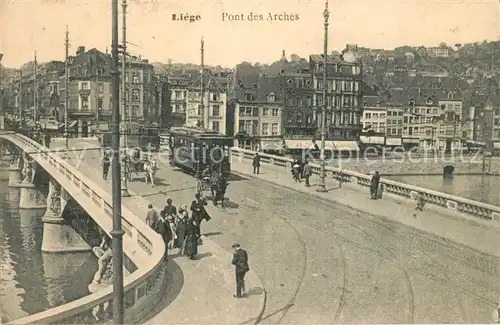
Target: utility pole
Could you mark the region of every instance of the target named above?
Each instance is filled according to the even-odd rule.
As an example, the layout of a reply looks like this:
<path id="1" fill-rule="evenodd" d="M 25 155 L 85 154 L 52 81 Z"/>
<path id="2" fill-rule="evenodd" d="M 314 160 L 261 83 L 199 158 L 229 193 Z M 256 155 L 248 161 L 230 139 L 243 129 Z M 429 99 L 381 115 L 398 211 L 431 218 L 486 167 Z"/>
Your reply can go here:
<path id="1" fill-rule="evenodd" d="M 22 104 L 23 106 L 22 93 L 22 78 L 23 80 L 22 66 L 19 72 L 20 74 L 19 90 L 18 93 L 19 117 L 19 128 L 23 127 L 22 126 L 23 118 L 23 109 Z"/>
<path id="2" fill-rule="evenodd" d="M 205 122 L 205 117 L 204 96 L 204 41 L 202 36 L 201 41 L 201 60 L 200 81 L 200 98 L 201 102 L 200 106 L 201 109 L 198 110 L 199 120 L 198 124 L 199 124 L 200 129 L 201 127 L 202 129 L 206 127 Z"/>
<path id="3" fill-rule="evenodd" d="M 37 119 L 38 99 L 38 93 L 37 74 L 37 53 L 35 50 L 34 55 L 34 100 L 33 115 L 33 119 L 36 124 Z"/>
<path id="4" fill-rule="evenodd" d="M 68 27 L 66 24 L 65 43 L 65 92 L 64 115 L 64 129 L 65 147 L 65 151 L 62 157 L 64 159 L 68 159 L 70 158 L 68 150 L 69 150 L 69 141 L 68 126 L 69 92 L 69 32 Z"/>
<path id="5" fill-rule="evenodd" d="M 127 110 L 127 81 L 126 60 L 127 54 L 126 31 L 126 16 L 127 4 L 126 0 L 122 0 L 122 5 L 122 72 L 122 101 L 121 122 L 122 128 L 121 132 L 122 136 L 120 145 L 123 151 L 123 155 L 122 159 L 125 163 L 121 171 L 122 173 L 121 178 L 122 182 L 121 187 L 121 196 L 126 197 L 130 196 L 128 189 L 128 168 L 127 164 L 129 159 L 128 158 L 128 139 Z"/>
<path id="6" fill-rule="evenodd" d="M 326 0 L 325 4 L 325 8 L 323 13 L 324 21 L 324 57 L 323 86 L 323 102 L 321 122 L 321 137 L 320 170 L 320 181 L 316 189 L 317 192 L 327 192 L 325 180 L 326 176 L 326 164 L 325 153 L 326 131 L 326 117 L 328 100 L 327 99 L 327 69 L 328 47 L 328 21 L 329 17 L 328 4 L 328 0 Z"/>
<path id="7" fill-rule="evenodd" d="M 120 74 L 118 70 L 119 55 L 118 46 L 118 0 L 112 0 L 112 59 L 111 64 L 112 86 L 112 148 L 113 152 L 112 165 L 112 186 L 113 230 L 111 231 L 112 239 L 113 267 L 113 273 L 114 277 L 113 284 L 113 291 L 114 295 L 113 302 L 113 324 L 124 324 L 124 299 L 123 276 L 123 235 L 121 215 L 121 199 L 120 142 Z"/>

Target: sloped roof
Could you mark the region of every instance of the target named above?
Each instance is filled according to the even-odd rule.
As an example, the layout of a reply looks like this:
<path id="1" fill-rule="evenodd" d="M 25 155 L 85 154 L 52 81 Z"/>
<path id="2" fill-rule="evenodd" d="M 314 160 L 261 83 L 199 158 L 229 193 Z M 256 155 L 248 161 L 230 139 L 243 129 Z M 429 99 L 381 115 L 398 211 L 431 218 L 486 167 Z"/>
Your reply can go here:
<path id="1" fill-rule="evenodd" d="M 338 64 L 343 63 L 343 62 L 340 56 L 338 55 L 327 55 L 327 64 Z M 309 58 L 310 58 L 310 61 L 316 63 L 320 63 L 324 62 L 324 54 L 311 54 Z"/>

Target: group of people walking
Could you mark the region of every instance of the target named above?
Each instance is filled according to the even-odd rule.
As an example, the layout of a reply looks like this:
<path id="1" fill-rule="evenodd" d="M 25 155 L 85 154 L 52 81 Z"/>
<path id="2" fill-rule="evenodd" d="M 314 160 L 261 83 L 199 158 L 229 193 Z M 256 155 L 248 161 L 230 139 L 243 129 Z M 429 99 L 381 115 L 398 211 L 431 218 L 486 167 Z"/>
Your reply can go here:
<path id="1" fill-rule="evenodd" d="M 180 253 L 190 259 L 194 259 L 198 253 L 198 245 L 202 244 L 201 235 L 201 224 L 203 220 L 208 221 L 211 219 L 205 208 L 207 202 L 200 197 L 197 193 L 194 200 L 191 203 L 189 210 L 186 204 L 181 205 L 178 210 L 173 203 L 172 198 L 168 198 L 165 206 L 160 213 L 149 203 L 146 219 L 146 223 L 153 229 L 162 236 L 166 247 L 165 254 L 165 259 L 167 259 L 169 249 L 178 248 Z"/>

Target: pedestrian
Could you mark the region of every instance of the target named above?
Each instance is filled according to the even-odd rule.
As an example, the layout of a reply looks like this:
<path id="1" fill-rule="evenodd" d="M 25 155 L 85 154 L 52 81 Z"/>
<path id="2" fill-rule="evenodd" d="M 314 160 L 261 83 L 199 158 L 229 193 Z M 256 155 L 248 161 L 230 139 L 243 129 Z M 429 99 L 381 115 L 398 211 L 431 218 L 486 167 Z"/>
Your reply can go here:
<path id="1" fill-rule="evenodd" d="M 110 160 L 109 153 L 106 151 L 104 151 L 102 159 L 103 176 L 103 180 L 107 180 L 107 176 L 109 171 L 110 165 Z"/>
<path id="2" fill-rule="evenodd" d="M 253 159 L 253 174 L 259 174 L 260 170 L 260 157 L 259 153 L 256 153 Z"/>
<path id="3" fill-rule="evenodd" d="M 305 161 L 304 170 L 305 186 L 308 187 L 310 187 L 309 179 L 312 174 L 312 169 L 307 160 Z"/>
<path id="4" fill-rule="evenodd" d="M 193 219 L 196 224 L 196 229 L 197 239 L 201 245 L 202 242 L 201 237 L 201 222 L 204 220 L 210 220 L 210 218 L 207 213 L 205 209 L 207 202 L 201 198 L 200 194 L 196 192 L 195 196 L 195 200 L 192 201 L 190 209 L 192 211 L 192 215 L 191 215 Z"/>
<path id="5" fill-rule="evenodd" d="M 168 223 L 165 219 L 165 216 L 162 210 L 162 213 L 160 213 L 160 216 L 157 221 L 155 227 L 155 231 L 159 234 L 160 234 L 164 242 L 165 246 L 164 260 L 166 261 L 168 257 L 168 244 L 172 237 L 171 229 Z"/>
<path id="6" fill-rule="evenodd" d="M 192 216 L 187 220 L 186 227 L 186 236 L 184 242 L 184 254 L 190 259 L 194 259 L 195 257 L 198 253 L 198 240 L 197 231 L 196 229 L 197 225 L 193 217 Z"/>
<path id="7" fill-rule="evenodd" d="M 165 215 L 166 216 L 170 215 L 175 216 L 177 216 L 177 208 L 172 204 L 173 202 L 171 198 L 167 198 L 167 204 L 164 208 L 163 211 Z"/>
<path id="8" fill-rule="evenodd" d="M 186 233 L 187 221 L 189 216 L 187 210 L 187 205 L 182 205 L 179 209 L 178 219 L 176 228 L 177 240 L 176 246 L 180 249 L 180 253 L 184 255 L 184 243 L 186 235 Z"/>
<path id="9" fill-rule="evenodd" d="M 244 294 L 245 290 L 245 284 L 244 279 L 245 275 L 249 270 L 248 259 L 248 255 L 246 251 L 240 247 L 238 243 L 232 245 L 234 252 L 233 256 L 232 263 L 235 267 L 236 283 L 236 295 L 233 296 L 236 298 L 242 298 Z"/>
<path id="10" fill-rule="evenodd" d="M 425 201 L 424 197 L 423 197 L 422 193 L 417 193 L 417 194 L 415 198 L 416 204 L 415 211 L 423 211 L 423 207 L 424 207 L 426 202 Z M 417 217 L 416 212 L 415 212 L 413 216 L 416 217 Z"/>
<path id="11" fill-rule="evenodd" d="M 296 182 L 300 182 L 300 165 L 298 160 L 296 159 L 293 164 L 292 167 L 292 172 L 293 178 Z"/>
<path id="12" fill-rule="evenodd" d="M 152 228 L 154 228 L 154 226 L 159 217 L 158 211 L 154 208 L 152 204 L 148 204 L 148 209 L 146 217 L 146 224 Z"/>
<path id="13" fill-rule="evenodd" d="M 173 215 L 167 215 L 166 219 L 169 227 L 170 227 L 170 229 L 171 237 L 169 238 L 168 247 L 170 249 L 172 249 L 174 245 L 174 243 L 177 238 L 176 228 L 175 219 Z"/>
<path id="14" fill-rule="evenodd" d="M 371 199 L 377 199 L 378 197 L 378 189 L 380 181 L 380 176 L 378 171 L 375 171 L 371 179 L 370 188 L 370 193 Z"/>

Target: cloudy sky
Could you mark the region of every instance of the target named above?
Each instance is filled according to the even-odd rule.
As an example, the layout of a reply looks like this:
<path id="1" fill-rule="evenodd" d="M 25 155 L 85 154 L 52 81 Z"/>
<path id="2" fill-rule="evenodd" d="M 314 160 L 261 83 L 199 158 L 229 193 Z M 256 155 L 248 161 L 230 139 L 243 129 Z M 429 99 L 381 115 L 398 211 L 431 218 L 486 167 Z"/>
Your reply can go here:
<path id="1" fill-rule="evenodd" d="M 128 13 L 128 40 L 135 45 L 130 47 L 131 51 L 153 61 L 200 62 L 200 37 L 205 37 L 205 63 L 212 65 L 232 66 L 240 61 L 261 62 L 272 62 L 280 58 L 283 49 L 288 54 L 296 53 L 305 57 L 312 53 L 323 53 L 323 1 L 287 0 L 223 0 L 219 1 L 201 0 L 129 0 Z M 329 49 L 334 50 L 342 49 L 346 43 L 354 43 L 373 48 L 392 48 L 399 45 L 437 45 L 443 41 L 450 44 L 489 40 L 498 40 L 500 33 L 500 9 L 498 0 L 330 0 Z M 81 45 L 89 49 L 95 47 L 104 51 L 111 43 L 111 0 L 0 0 L 0 52 L 4 53 L 3 64 L 9 67 L 18 67 L 22 64 L 33 59 L 33 54 L 36 49 L 40 61 L 64 59 L 64 43 L 65 25 L 69 25 L 71 54 Z M 271 21 L 266 19 L 269 14 L 298 14 L 299 21 Z M 172 14 L 201 15 L 201 20 L 196 22 L 172 21 Z M 223 13 L 230 15 L 244 15 L 244 21 L 222 21 Z M 263 15 L 264 20 L 251 22 L 247 20 L 250 13 Z"/>

